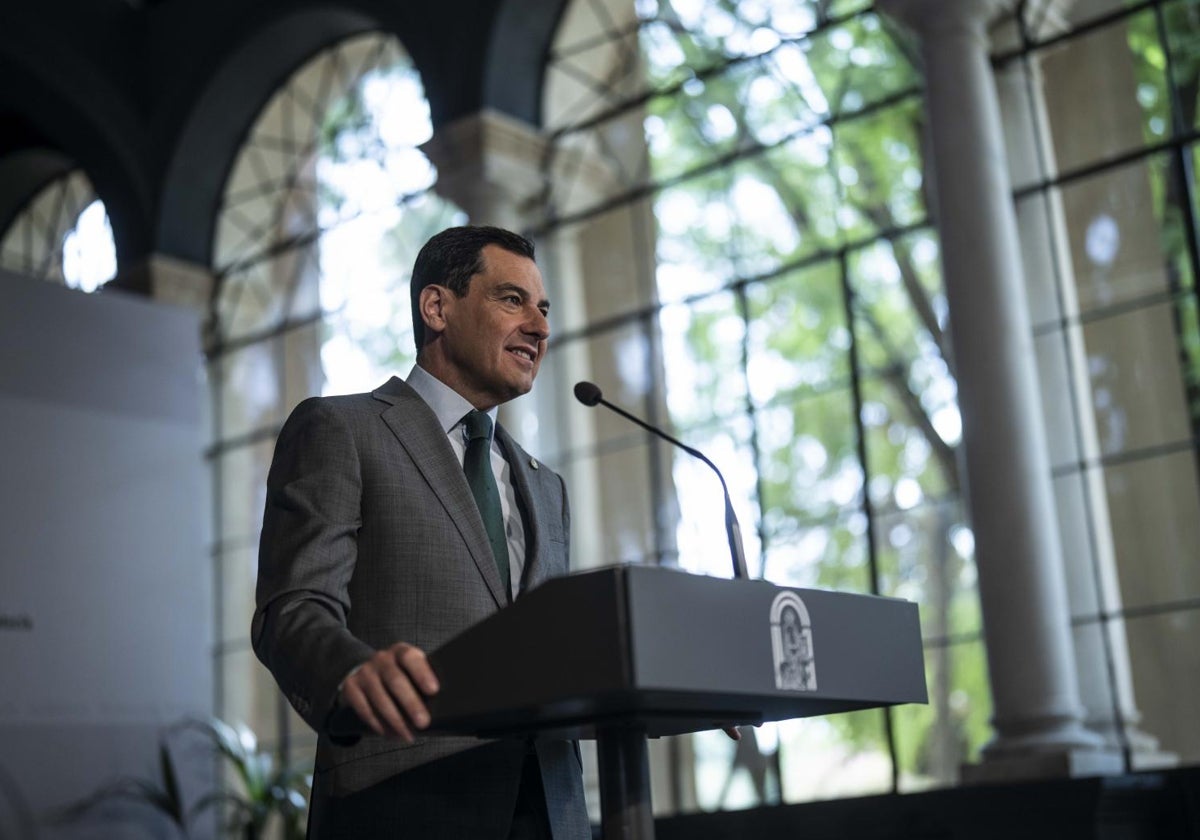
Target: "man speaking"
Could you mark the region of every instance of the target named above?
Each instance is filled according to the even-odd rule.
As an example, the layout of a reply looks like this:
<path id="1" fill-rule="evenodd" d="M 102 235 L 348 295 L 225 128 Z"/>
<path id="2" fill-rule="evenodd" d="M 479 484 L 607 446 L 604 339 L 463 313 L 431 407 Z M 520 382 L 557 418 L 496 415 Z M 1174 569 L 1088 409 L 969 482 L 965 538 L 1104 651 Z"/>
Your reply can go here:
<path id="1" fill-rule="evenodd" d="M 373 393 L 310 399 L 297 406 L 280 433 L 268 480 L 252 638 L 255 650 L 299 714 L 319 733 L 309 825 L 310 838 L 550 838 L 568 840 L 590 837 L 577 746 L 570 741 L 481 741 L 472 738 L 422 735 L 430 719 L 424 700 L 439 689 L 424 653 L 497 611 L 522 592 L 568 570 L 569 513 L 563 480 L 528 455 L 495 421 L 496 406 L 530 391 L 547 347 L 549 302 L 530 241 L 495 227 L 458 227 L 434 235 L 417 256 L 410 284 L 418 361 L 405 382 L 394 377 Z M 349 745 L 335 744 L 324 730 L 331 711 L 350 706 L 375 734 Z"/>

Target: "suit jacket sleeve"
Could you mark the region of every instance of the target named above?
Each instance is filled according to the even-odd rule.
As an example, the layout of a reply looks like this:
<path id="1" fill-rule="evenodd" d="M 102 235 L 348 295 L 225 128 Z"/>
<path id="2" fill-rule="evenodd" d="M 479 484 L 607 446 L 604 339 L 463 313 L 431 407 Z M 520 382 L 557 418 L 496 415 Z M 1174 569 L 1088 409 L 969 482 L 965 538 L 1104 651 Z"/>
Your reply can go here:
<path id="1" fill-rule="evenodd" d="M 295 710 L 317 731 L 321 731 L 336 698 L 339 683 L 350 670 L 373 655 L 373 648 L 352 635 L 346 626 L 350 603 L 347 587 L 356 565 L 358 532 L 361 525 L 361 471 L 355 439 L 348 424 L 331 401 L 311 398 L 298 406 L 280 433 L 269 475 L 260 547 L 256 607 L 250 632 L 255 653 L 274 676 Z"/>

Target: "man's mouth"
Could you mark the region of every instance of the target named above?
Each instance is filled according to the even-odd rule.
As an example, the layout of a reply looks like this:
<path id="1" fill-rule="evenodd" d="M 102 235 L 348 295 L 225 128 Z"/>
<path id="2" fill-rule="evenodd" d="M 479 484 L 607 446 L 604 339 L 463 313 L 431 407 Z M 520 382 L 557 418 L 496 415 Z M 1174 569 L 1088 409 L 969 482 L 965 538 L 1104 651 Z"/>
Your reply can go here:
<path id="1" fill-rule="evenodd" d="M 535 362 L 537 356 L 536 352 L 528 348 L 522 347 L 516 347 L 514 348 L 509 348 L 509 352 L 531 363 Z"/>

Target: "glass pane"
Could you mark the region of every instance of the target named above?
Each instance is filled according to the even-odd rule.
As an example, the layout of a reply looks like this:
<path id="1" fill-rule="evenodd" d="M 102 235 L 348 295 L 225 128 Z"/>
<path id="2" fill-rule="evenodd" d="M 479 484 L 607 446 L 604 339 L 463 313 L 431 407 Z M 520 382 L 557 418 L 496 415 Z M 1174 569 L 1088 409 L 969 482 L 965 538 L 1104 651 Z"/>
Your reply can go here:
<path id="1" fill-rule="evenodd" d="M 586 340 L 587 363 L 590 367 L 586 378 L 600 386 L 606 400 L 652 422 L 664 416 L 664 407 L 656 401 L 654 393 L 652 343 L 655 339 L 654 330 L 647 330 L 645 322 L 636 321 L 600 333 Z M 612 442 L 639 439 L 647 434 L 627 420 L 604 408 L 596 408 L 591 414 L 589 424 L 595 428 L 573 435 L 575 446 L 604 446 Z"/>
<path id="2" fill-rule="evenodd" d="M 741 740 L 735 743 L 718 731 L 699 732 L 691 736 L 697 803 L 702 810 L 738 810 L 766 804 L 779 804 L 781 796 L 778 768 L 778 724 L 767 723 L 757 727 L 743 727 Z"/>
<path id="3" fill-rule="evenodd" d="M 841 186 L 831 170 L 832 133 L 827 127 L 821 126 L 811 130 L 799 131 L 784 142 L 745 161 L 747 169 L 755 171 L 761 181 L 770 185 L 786 212 L 790 225 L 778 219 L 766 228 L 773 249 L 780 264 L 784 265 L 836 249 L 842 241 L 838 220 L 838 209 L 841 203 Z"/>
<path id="4" fill-rule="evenodd" d="M 322 378 L 319 361 L 322 325 L 319 321 L 309 323 L 279 335 L 217 356 L 209 365 L 210 378 L 219 394 L 219 441 L 224 442 L 244 435 L 276 430 L 294 406 L 304 399 L 320 393 Z"/>
<path id="5" fill-rule="evenodd" d="M 219 394 L 218 435 L 220 441 L 230 440 L 260 429 L 278 427 L 284 420 L 280 367 L 276 352 L 277 343 L 268 341 L 253 344 L 217 357 L 210 365 L 210 377 Z"/>
<path id="6" fill-rule="evenodd" d="M 1200 113 L 1197 100 L 1197 83 L 1200 78 L 1200 19 L 1197 14 L 1196 4 L 1190 0 L 1180 0 L 1163 5 L 1162 11 L 1171 57 L 1174 84 L 1178 93 L 1178 104 L 1181 109 L 1179 123 L 1186 127 L 1200 127 Z"/>
<path id="7" fill-rule="evenodd" d="M 256 545 L 260 534 L 265 501 L 267 475 L 273 454 L 275 441 L 273 437 L 269 440 L 239 446 L 224 451 L 215 456 L 213 466 L 219 485 L 220 546 L 225 548 Z"/>
<path id="8" fill-rule="evenodd" d="M 1101 452 L 1111 454 L 1187 440 L 1193 436 L 1188 417 L 1185 373 L 1181 368 L 1177 312 L 1170 304 L 1163 304 L 1086 324 L 1083 331 L 1090 367 L 1092 403 Z"/>
<path id="9" fill-rule="evenodd" d="M 98 200 L 91 182 L 82 170 L 75 170 L 55 179 L 38 190 L 8 222 L 8 228 L 0 231 L 0 267 L 31 277 L 59 283 L 91 293 L 114 277 L 117 271 L 115 247 L 111 226 L 103 203 Z"/>
<path id="10" fill-rule="evenodd" d="M 806 44 L 808 63 L 814 80 L 823 93 L 829 112 L 839 115 L 856 112 L 890 97 L 915 88 L 919 83 L 917 72 L 876 14 L 867 13 L 855 16 L 819 32 Z"/>
<path id="11" fill-rule="evenodd" d="M 680 523 L 677 531 L 680 565 L 691 571 L 722 577 L 732 577 L 732 561 L 725 529 L 724 495 L 718 478 L 707 465 L 685 452 L 676 450 L 674 454 L 673 478 L 680 509 Z M 756 482 L 753 451 L 750 446 L 751 420 L 745 415 L 735 418 L 728 418 L 707 427 L 687 430 L 683 440 L 711 459 L 721 471 L 727 484 L 742 535 L 748 571 L 752 577 L 758 576 L 760 565 L 760 546 L 757 538 L 759 513 L 755 498 Z"/>
<path id="12" fill-rule="evenodd" d="M 1124 628 L 1129 641 L 1134 687 L 1138 709 L 1142 712 L 1141 729 L 1159 740 L 1162 750 L 1178 755 L 1180 764 L 1192 764 L 1200 760 L 1200 729 L 1195 724 L 1195 698 L 1200 695 L 1200 647 L 1195 642 L 1200 636 L 1200 612 L 1194 608 L 1127 620 Z"/>
<path id="13" fill-rule="evenodd" d="M 833 262 L 794 271 L 772 281 L 747 287 L 749 317 L 748 342 L 748 374 L 750 391 L 756 405 L 764 405 L 792 391 L 848 383 L 850 375 L 848 357 L 850 334 L 845 325 L 845 313 L 839 267 Z"/>
<path id="14" fill-rule="evenodd" d="M 1085 312 L 1191 286 L 1191 272 L 1184 255 L 1185 243 L 1176 189 L 1169 186 L 1180 178 L 1164 156 L 1155 156 L 1074 183 L 1062 191 L 1066 244 L 1070 258 L 1069 269 L 1073 274 L 1073 288 L 1065 289 L 1067 314 Z"/>
<path id="15" fill-rule="evenodd" d="M 680 428 L 743 411 L 746 406 L 746 379 L 738 373 L 742 368 L 742 350 L 745 327 L 733 293 L 723 293 L 703 298 L 691 304 L 664 307 L 659 314 L 664 365 L 666 372 L 667 400 L 674 426 Z"/>
<path id="16" fill-rule="evenodd" d="M 270 673 L 259 662 L 248 645 L 244 646 L 232 646 L 216 656 L 216 666 L 219 672 L 221 689 L 218 716 L 230 724 L 245 723 L 260 738 L 277 739 L 280 693 Z"/>
<path id="17" fill-rule="evenodd" d="M 318 293 L 320 277 L 320 258 L 316 244 L 303 247 L 288 248 L 270 257 L 256 258 L 220 278 L 220 289 L 216 306 L 221 335 L 218 340 L 226 342 L 254 335 L 280 325 L 285 319 L 313 317 L 319 313 Z"/>
<path id="18" fill-rule="evenodd" d="M 804 170 L 792 170 L 790 157 L 794 144 L 789 144 L 764 155 L 757 155 L 728 168 L 730 185 L 726 199 L 734 224 L 725 237 L 726 248 L 733 256 L 737 278 L 768 277 L 798 257 L 807 235 L 804 229 L 810 225 L 810 205 L 821 200 L 819 195 L 807 196 L 808 186 L 798 187 Z M 790 170 L 790 182 L 777 176 L 780 165 Z"/>
<path id="19" fill-rule="evenodd" d="M 1177 314 L 1181 334 L 1182 354 L 1186 367 L 1185 378 L 1192 428 L 1200 427 L 1200 299 L 1194 294 L 1179 301 L 1177 308 Z"/>
<path id="20" fill-rule="evenodd" d="M 978 759 L 980 749 L 994 735 L 989 724 L 992 711 L 984 645 L 980 640 L 946 646 L 925 644 L 926 677 L 929 694 L 929 705 L 910 704 L 894 708 L 896 748 L 900 769 L 899 790 L 907 792 L 957 784 L 961 765 Z"/>
<path id="21" fill-rule="evenodd" d="M 923 638 L 943 641 L 948 638 L 980 633 L 981 619 L 972 543 L 960 534 L 965 525 L 965 514 L 957 501 L 937 504 L 928 504 L 913 510 L 877 516 L 875 520 L 880 574 L 880 594 L 905 599 L 919 604 Z"/>
<path id="22" fill-rule="evenodd" d="M 921 366 L 922 380 L 938 370 L 937 378 L 944 379 L 952 386 L 945 363 L 939 358 L 950 341 L 942 326 L 947 308 L 940 278 L 939 252 L 933 232 L 923 231 L 890 241 L 881 240 L 851 253 L 848 270 L 855 293 L 856 334 L 860 367 L 890 372 L 898 363 L 908 367 L 906 360 L 924 356 L 934 364 Z"/>
<path id="23" fill-rule="evenodd" d="M 420 247 L 433 235 L 446 227 L 465 223 L 466 217 L 454 206 L 430 194 L 423 194 L 385 211 L 357 216 L 326 231 L 320 241 L 320 310 L 328 314 L 321 349 L 326 395 L 370 391 L 393 374 L 405 375 L 415 359 L 410 292 L 411 270 Z"/>
<path id="24" fill-rule="evenodd" d="M 914 97 L 881 111 L 839 123 L 834 130 L 835 167 L 842 188 L 844 204 L 838 213 L 845 240 L 852 242 L 866 241 L 883 231 L 924 222 L 926 217 L 922 187 L 924 180 L 921 150 L 924 128 L 924 112 L 921 100 Z"/>
<path id="25" fill-rule="evenodd" d="M 218 574 L 220 588 L 217 612 L 220 617 L 219 637 L 218 642 L 226 644 L 237 643 L 245 647 L 250 645 L 250 627 L 255 605 L 255 592 L 258 564 L 257 560 L 258 548 L 256 543 L 222 551 L 216 555 L 215 562 L 219 565 Z"/>
<path id="26" fill-rule="evenodd" d="M 1054 156 L 1061 173 L 1098 161 L 1107 160 L 1162 139 L 1170 124 L 1163 121 L 1162 109 L 1169 100 L 1161 48 L 1156 43 L 1153 9 L 1056 45 L 1041 56 L 1046 103 L 1050 121 Z"/>
<path id="27" fill-rule="evenodd" d="M 767 546 L 763 559 L 762 576 L 774 583 L 785 586 L 831 589 L 868 594 L 871 590 L 867 560 L 866 517 L 862 513 L 853 512 L 824 522 L 803 526 L 788 522 L 776 533 L 768 531 Z M 764 515 L 769 528 L 777 525 L 777 511 L 769 510 Z"/>
<path id="28" fill-rule="evenodd" d="M 883 710 L 866 710 L 822 717 L 780 722 L 777 726 L 779 734 L 783 801 L 788 803 L 885 793 L 891 790 L 891 760 L 887 752 Z"/>
<path id="29" fill-rule="evenodd" d="M 617 5 L 584 1 L 566 4 L 555 34 L 553 53 L 547 64 L 542 106 L 544 126 L 553 130 L 587 121 L 622 99 L 632 97 L 644 84 L 644 75 L 638 55 L 636 10 L 633 3 Z M 596 37 L 602 31 L 606 37 Z"/>
<path id="30" fill-rule="evenodd" d="M 887 380 L 867 379 L 862 382 L 862 419 L 865 433 L 870 496 L 873 504 L 881 511 L 911 509 L 925 501 L 959 493 L 956 448 L 935 431 L 932 421 L 921 403 L 920 395 L 913 393 L 904 380 L 897 377 Z"/>
<path id="31" fill-rule="evenodd" d="M 766 524 L 772 532 L 789 525 L 804 526 L 813 521 L 826 518 L 846 509 L 856 509 L 861 502 L 863 468 L 858 459 L 852 396 L 849 391 L 838 390 L 775 406 L 758 412 L 758 440 L 762 460 L 759 467 Z"/>
<path id="32" fill-rule="evenodd" d="M 1104 470 L 1112 522 L 1112 536 L 1118 568 L 1122 601 L 1126 609 L 1200 597 L 1200 517 L 1200 483 L 1195 452 L 1190 449 L 1174 454 L 1110 466 Z"/>
<path id="33" fill-rule="evenodd" d="M 574 241 L 574 255 L 553 270 L 566 272 L 574 265 L 579 283 L 580 297 L 562 312 L 552 309 L 552 328 L 560 335 L 639 311 L 653 304 L 657 298 L 655 279 L 655 246 L 649 232 L 654 231 L 649 200 L 627 204 L 592 219 Z"/>
<path id="34" fill-rule="evenodd" d="M 664 303 L 676 302 L 724 288 L 740 276 L 738 236 L 740 232 L 732 172 L 724 169 L 716 173 L 693 179 L 663 190 L 654 205 L 659 227 L 657 279 L 658 296 Z M 776 195 L 768 190 L 770 200 L 778 204 Z"/>
<path id="35" fill-rule="evenodd" d="M 772 146 L 803 131 L 811 131 L 828 117 L 828 102 L 811 87 L 806 44 L 795 41 L 781 44 L 758 61 L 744 65 L 751 72 L 742 74 L 739 101 L 745 102 L 744 119 L 747 133 L 763 146 Z"/>
<path id="36" fill-rule="evenodd" d="M 650 465 L 651 447 L 644 443 L 635 443 L 621 448 L 605 448 L 598 457 L 580 459 L 569 466 L 564 477 L 567 481 L 572 513 L 572 563 L 575 568 L 622 563 L 655 562 L 656 543 L 653 516 L 655 508 L 651 487 Z M 596 525 L 595 529 L 584 528 L 589 518 Z"/>

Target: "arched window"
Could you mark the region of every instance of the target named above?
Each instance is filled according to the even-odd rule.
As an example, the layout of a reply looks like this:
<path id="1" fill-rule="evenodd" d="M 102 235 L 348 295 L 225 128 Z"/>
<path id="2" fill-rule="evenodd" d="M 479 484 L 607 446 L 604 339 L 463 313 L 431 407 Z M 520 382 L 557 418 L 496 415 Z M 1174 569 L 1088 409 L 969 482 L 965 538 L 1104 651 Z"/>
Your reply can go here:
<path id="1" fill-rule="evenodd" d="M 117 268 L 112 230 L 102 202 L 98 199 L 89 179 L 82 171 L 76 170 L 53 180 L 37 192 L 17 215 L 0 238 L 0 266 L 20 274 L 59 283 L 87 292 L 93 292 L 115 276 Z"/>
<path id="2" fill-rule="evenodd" d="M 282 752 L 303 755 L 316 739 L 293 715 L 249 647 L 247 616 L 251 615 L 266 474 L 278 428 L 296 402 L 314 394 L 372 390 L 393 374 L 404 374 L 415 357 L 408 300 L 408 276 L 418 247 L 438 229 L 465 221 L 462 213 L 431 192 L 437 173 L 418 147 L 431 136 L 430 114 L 418 73 L 394 37 L 374 32 L 352 37 L 313 56 L 280 88 L 258 116 L 229 174 L 217 223 L 213 253 L 216 286 L 207 339 L 213 402 L 213 458 L 217 489 L 218 712 L 232 720 L 244 720 Z"/>

